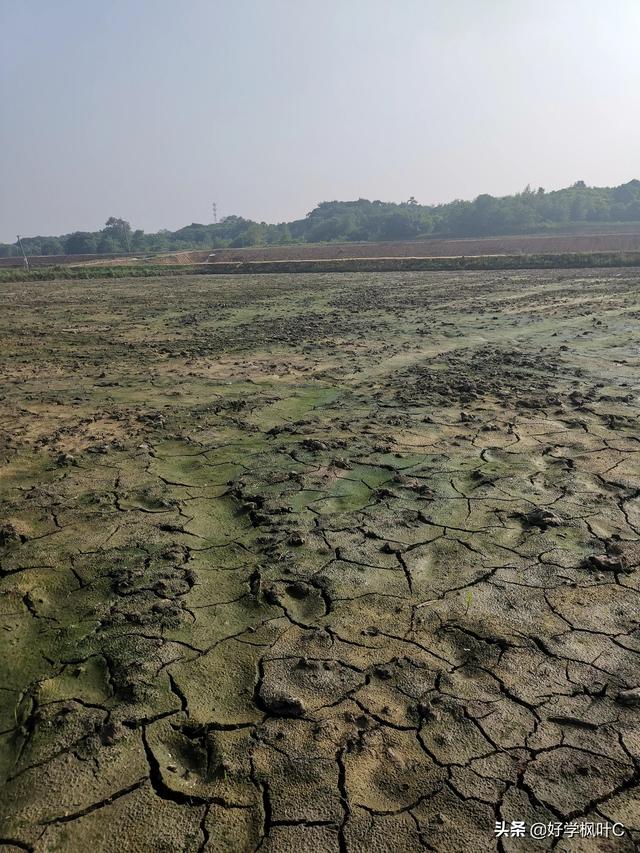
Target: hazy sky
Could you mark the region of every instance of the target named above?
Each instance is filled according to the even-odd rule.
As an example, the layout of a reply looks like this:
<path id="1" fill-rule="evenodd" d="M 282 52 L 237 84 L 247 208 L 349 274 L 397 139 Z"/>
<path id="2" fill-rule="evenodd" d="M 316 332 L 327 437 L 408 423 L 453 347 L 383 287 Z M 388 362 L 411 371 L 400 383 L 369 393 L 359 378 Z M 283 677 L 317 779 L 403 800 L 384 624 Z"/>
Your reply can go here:
<path id="1" fill-rule="evenodd" d="M 99 0 L 0 0 L 0 240 L 15 241 L 15 235 L 55 234 L 101 227 L 108 215 L 121 216 L 147 231 L 212 221 L 211 202 L 217 200 L 219 216 L 234 213 L 259 220 L 278 221 L 301 217 L 319 201 L 362 197 L 435 203 L 486 192 L 498 195 L 520 190 L 527 184 L 553 189 L 583 178 L 588 184 L 613 185 L 640 176 L 640 0 Z"/>

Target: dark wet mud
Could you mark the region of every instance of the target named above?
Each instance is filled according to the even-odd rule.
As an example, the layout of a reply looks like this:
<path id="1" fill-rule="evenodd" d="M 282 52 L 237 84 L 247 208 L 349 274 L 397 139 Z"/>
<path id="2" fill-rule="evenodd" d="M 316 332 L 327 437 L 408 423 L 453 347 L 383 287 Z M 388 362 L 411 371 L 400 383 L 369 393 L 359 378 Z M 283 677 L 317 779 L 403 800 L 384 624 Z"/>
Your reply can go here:
<path id="1" fill-rule="evenodd" d="M 205 277 L 2 285 L 0 463 L 0 849 L 44 851 L 490 851 L 633 851 L 640 840 L 640 408 L 640 280 L 634 271 Z M 622 838 L 495 838 L 495 822 L 618 822 L 627 828 Z"/>

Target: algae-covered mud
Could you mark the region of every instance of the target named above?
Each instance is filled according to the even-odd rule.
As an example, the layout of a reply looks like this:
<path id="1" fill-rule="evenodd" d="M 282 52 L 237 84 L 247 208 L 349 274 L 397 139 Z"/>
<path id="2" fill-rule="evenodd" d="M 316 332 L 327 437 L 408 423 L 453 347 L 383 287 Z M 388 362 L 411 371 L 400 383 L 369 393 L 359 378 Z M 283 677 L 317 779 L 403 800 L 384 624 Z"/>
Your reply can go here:
<path id="1" fill-rule="evenodd" d="M 586 272 L 426 273 L 191 278 L 3 284 L 0 489 L 0 848 L 9 851 L 415 851 L 635 850 L 640 836 L 640 440 L 640 280 L 635 270 Z M 624 824 L 624 834 L 613 838 L 495 836 L 496 822 Z"/>

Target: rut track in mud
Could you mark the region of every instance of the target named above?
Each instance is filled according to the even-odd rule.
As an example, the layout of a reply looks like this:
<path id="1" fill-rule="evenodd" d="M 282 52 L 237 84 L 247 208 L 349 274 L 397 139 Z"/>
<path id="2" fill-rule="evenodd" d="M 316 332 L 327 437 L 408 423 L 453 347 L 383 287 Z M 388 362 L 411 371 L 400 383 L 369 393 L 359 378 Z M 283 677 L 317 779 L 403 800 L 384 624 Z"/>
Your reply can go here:
<path id="1" fill-rule="evenodd" d="M 415 273 L 131 280 L 3 284 L 0 565 L 0 848 L 10 850 L 359 851 L 634 850 L 640 837 L 640 689 L 640 437 L 638 432 L 640 280 L 633 270 L 496 273 Z M 620 821 L 628 828 L 623 840 L 494 839 L 494 821 Z"/>

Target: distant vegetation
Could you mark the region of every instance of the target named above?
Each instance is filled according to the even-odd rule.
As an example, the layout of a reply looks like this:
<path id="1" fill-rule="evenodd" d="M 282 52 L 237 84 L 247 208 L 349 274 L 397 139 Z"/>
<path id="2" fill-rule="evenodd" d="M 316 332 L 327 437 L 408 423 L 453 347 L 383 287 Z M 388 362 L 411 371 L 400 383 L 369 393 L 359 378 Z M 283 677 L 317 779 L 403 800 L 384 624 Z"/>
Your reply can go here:
<path id="1" fill-rule="evenodd" d="M 29 255 L 74 254 L 146 253 L 166 251 L 341 241 L 358 241 L 411 240 L 429 236 L 448 237 L 475 237 L 548 232 L 588 226 L 640 222 L 640 180 L 632 180 L 614 188 L 587 187 L 582 180 L 567 188 L 550 192 L 528 187 L 519 194 L 497 198 L 483 193 L 472 202 L 457 200 L 446 204 L 431 206 L 420 205 L 413 197 L 402 203 L 365 200 L 322 202 L 303 219 L 281 224 L 258 223 L 239 216 L 227 216 L 218 224 L 192 224 L 173 232 L 163 230 L 150 235 L 134 229 L 123 219 L 110 217 L 100 232 L 77 232 L 57 237 L 23 237 L 24 248 Z M 0 257 L 17 256 L 21 251 L 17 244 L 0 244 Z"/>

